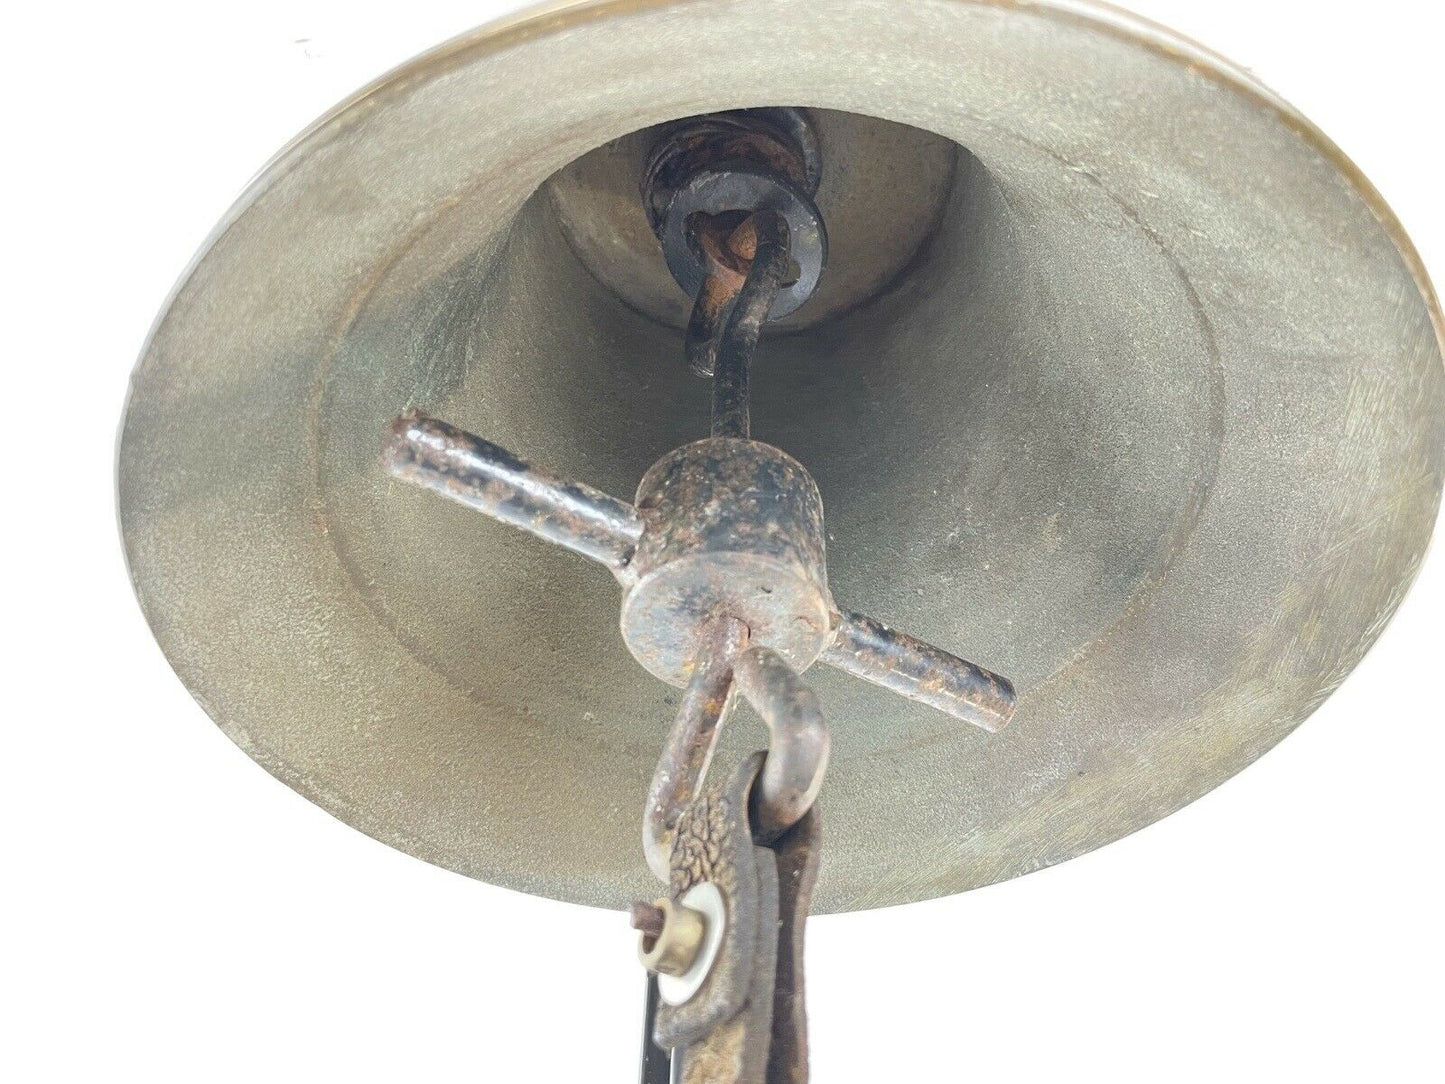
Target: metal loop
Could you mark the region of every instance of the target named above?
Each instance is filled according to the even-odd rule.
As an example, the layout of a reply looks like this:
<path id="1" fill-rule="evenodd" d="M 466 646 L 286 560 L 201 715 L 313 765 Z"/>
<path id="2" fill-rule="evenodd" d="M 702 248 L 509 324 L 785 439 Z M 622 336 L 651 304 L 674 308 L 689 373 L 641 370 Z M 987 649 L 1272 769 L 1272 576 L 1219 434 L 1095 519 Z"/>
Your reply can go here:
<path id="1" fill-rule="evenodd" d="M 754 787 L 751 806 L 754 835 L 759 843 L 770 843 L 804 817 L 818 796 L 828 761 L 831 740 L 817 697 L 778 654 L 764 647 L 747 648 L 747 629 L 733 618 L 713 620 L 704 630 L 694 670 L 650 786 L 643 830 L 643 846 L 648 865 L 663 883 L 670 881 L 670 855 L 673 832 L 683 811 L 693 802 L 703 786 L 721 725 L 732 707 L 734 689 L 741 692 L 767 724 L 771 736 L 766 758 Z"/>
<path id="2" fill-rule="evenodd" d="M 800 821 L 812 807 L 818 795 L 829 758 L 831 739 L 817 696 L 806 682 L 776 653 L 764 647 L 753 647 L 743 653 L 734 666 L 734 679 L 740 691 L 768 725 L 770 733 L 769 751 L 753 791 L 752 805 L 754 837 L 761 843 L 770 843 Z"/>
<path id="3" fill-rule="evenodd" d="M 791 240 L 791 255 L 798 267 L 798 278 L 778 291 L 766 315 L 769 320 L 781 319 L 801 306 L 815 291 L 826 260 L 827 237 L 821 214 L 812 199 L 787 180 L 741 161 L 699 171 L 674 193 L 663 220 L 660 235 L 664 256 L 676 281 L 690 297 L 698 296 L 708 272 L 707 264 L 689 241 L 689 221 L 698 213 L 714 216 L 740 210 L 778 212 L 786 222 Z"/>
<path id="4" fill-rule="evenodd" d="M 685 691 L 651 781 L 643 823 L 643 849 L 650 868 L 663 883 L 668 883 L 672 834 L 683 811 L 692 803 L 706 776 L 716 742 L 718 730 L 733 704 L 733 664 L 747 644 L 748 630 L 744 624 L 730 617 L 711 621 L 702 630 L 691 679 Z"/>
<path id="5" fill-rule="evenodd" d="M 777 212 L 761 211 L 749 215 L 733 229 L 719 229 L 716 216 L 689 228 L 688 237 L 707 269 L 685 333 L 685 353 L 691 370 L 701 377 L 715 376 L 720 352 L 738 359 L 749 359 L 779 289 L 783 286 L 791 261 L 791 234 L 785 220 Z"/>

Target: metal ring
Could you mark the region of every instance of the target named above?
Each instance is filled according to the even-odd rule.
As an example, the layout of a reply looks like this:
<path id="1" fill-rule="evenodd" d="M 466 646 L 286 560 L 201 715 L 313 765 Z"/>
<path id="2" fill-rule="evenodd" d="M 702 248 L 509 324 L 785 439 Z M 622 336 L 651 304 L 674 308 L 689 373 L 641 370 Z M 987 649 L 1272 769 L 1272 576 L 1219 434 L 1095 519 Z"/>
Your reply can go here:
<path id="1" fill-rule="evenodd" d="M 693 675 L 660 758 L 649 793 L 643 829 L 644 853 L 651 869 L 665 885 L 669 883 L 672 839 L 678 817 L 702 790 L 719 730 L 732 705 L 734 688 L 746 698 L 769 727 L 767 755 L 752 787 L 752 828 L 757 842 L 770 843 L 804 817 L 817 799 L 829 758 L 831 738 L 816 695 L 775 651 L 762 647 L 745 648 L 748 630 L 734 618 L 722 618 L 705 627 Z"/>
<path id="2" fill-rule="evenodd" d="M 800 271 L 796 281 L 780 289 L 768 313 L 768 320 L 777 320 L 799 308 L 814 293 L 826 261 L 827 237 L 821 215 L 812 200 L 787 180 L 747 162 L 723 163 L 694 175 L 675 192 L 667 208 L 660 235 L 664 254 L 673 277 L 690 297 L 698 296 L 708 269 L 688 238 L 688 219 L 696 213 L 715 215 L 727 212 L 772 210 L 782 215 L 789 227 L 790 255 Z"/>
<path id="3" fill-rule="evenodd" d="M 755 783 L 752 797 L 754 838 L 760 843 L 769 843 L 794 826 L 809 812 L 818 796 L 829 759 L 831 740 L 816 694 L 776 652 L 764 647 L 753 647 L 741 653 L 733 667 L 736 686 L 768 726 L 770 737 L 766 758 Z"/>
<path id="4" fill-rule="evenodd" d="M 821 178 L 822 167 L 820 146 L 817 134 L 804 111 L 794 107 L 764 107 L 741 111 L 740 116 L 745 120 L 753 118 L 772 124 L 785 133 L 796 144 L 802 159 L 806 192 L 810 197 L 816 194 Z"/>
<path id="5" fill-rule="evenodd" d="M 793 181 L 810 198 L 816 194 L 822 173 L 821 151 L 817 135 L 804 111 L 794 108 L 771 107 L 723 112 L 695 117 L 674 124 L 651 150 L 640 188 L 650 228 L 660 236 L 667 205 L 677 188 L 692 174 L 718 162 L 742 159 Z M 753 140 L 750 153 L 748 136 Z"/>

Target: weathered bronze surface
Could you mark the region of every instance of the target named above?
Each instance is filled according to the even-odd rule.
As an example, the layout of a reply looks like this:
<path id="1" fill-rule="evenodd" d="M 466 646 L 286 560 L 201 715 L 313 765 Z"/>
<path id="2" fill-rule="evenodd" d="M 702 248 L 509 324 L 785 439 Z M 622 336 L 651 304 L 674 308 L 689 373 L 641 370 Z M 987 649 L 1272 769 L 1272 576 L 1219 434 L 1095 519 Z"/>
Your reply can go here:
<path id="1" fill-rule="evenodd" d="M 816 892 L 820 911 L 868 907 L 959 891 L 1070 858 L 1170 813 L 1270 749 L 1330 693 L 1379 633 L 1418 569 L 1435 519 L 1445 459 L 1445 386 L 1438 305 L 1409 242 L 1379 196 L 1329 141 L 1248 76 L 1170 34 L 1100 7 L 955 0 L 750 0 L 713 4 L 624 1 L 568 5 L 461 38 L 368 89 L 293 142 L 242 197 L 179 285 L 141 357 L 122 429 L 118 473 L 125 549 L 141 604 L 168 658 L 208 712 L 253 759 L 341 818 L 409 853 L 511 887 L 613 907 L 652 893 L 637 843 L 637 812 L 680 694 L 648 680 L 622 648 L 611 574 L 390 479 L 376 466 L 378 435 L 409 407 L 433 412 L 605 493 L 628 493 L 650 464 L 707 425 L 707 389 L 678 362 L 680 314 L 648 308 L 673 283 L 661 258 L 631 292 L 615 281 L 649 231 L 632 191 L 578 182 L 573 166 L 648 127 L 702 112 L 750 106 L 803 106 L 815 117 L 830 171 L 829 132 L 905 131 L 952 154 L 929 226 L 884 282 L 856 270 L 870 246 L 825 179 L 816 199 L 829 228 L 830 268 L 788 334 L 766 335 L 753 376 L 752 435 L 808 465 L 827 508 L 829 573 L 850 605 L 1016 679 L 1020 701 L 1009 729 L 988 735 L 834 672 L 809 671 L 834 735 L 828 782 L 829 849 Z M 878 152 L 882 134 L 837 169 L 858 189 L 907 172 L 913 159 Z M 721 739 L 720 764 L 761 746 L 761 724 L 741 718 Z"/>

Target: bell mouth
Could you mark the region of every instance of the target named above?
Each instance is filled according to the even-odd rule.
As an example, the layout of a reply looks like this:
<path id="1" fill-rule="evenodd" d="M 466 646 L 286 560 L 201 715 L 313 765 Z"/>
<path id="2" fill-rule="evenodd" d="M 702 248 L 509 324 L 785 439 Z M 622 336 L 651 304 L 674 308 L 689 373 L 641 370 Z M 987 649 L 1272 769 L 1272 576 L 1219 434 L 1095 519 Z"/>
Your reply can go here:
<path id="1" fill-rule="evenodd" d="M 1433 296 L 1394 218 L 1330 143 L 1246 77 L 1170 35 L 1080 6 L 743 0 L 729 4 L 580 4 L 475 33 L 397 71 L 312 128 L 265 171 L 202 252 L 161 317 L 136 372 L 119 448 L 120 509 L 126 552 L 143 609 L 178 673 L 228 734 L 266 768 L 348 822 L 406 851 L 485 880 L 562 898 L 620 907 L 647 885 L 637 820 L 676 695 L 635 666 L 617 630 L 617 589 L 605 572 L 386 480 L 376 461 L 388 420 L 416 406 L 622 497 L 661 454 L 706 433 L 706 389 L 683 364 L 678 326 L 688 304 L 637 235 L 627 165 L 654 126 L 699 112 L 796 105 L 817 118 L 840 202 L 834 205 L 827 289 L 764 341 L 754 376 L 754 433 L 806 465 L 826 506 L 829 582 L 841 600 L 1015 678 L 1020 701 L 1010 730 L 987 736 L 844 678 L 810 670 L 836 738 L 826 797 L 830 850 L 815 900 L 827 912 L 958 892 L 1074 856 L 1155 820 L 1211 788 L 1282 738 L 1348 671 L 1381 629 L 1420 562 L 1438 505 L 1445 445 L 1445 391 Z M 757 748 L 762 726 L 742 718 L 723 737 L 718 764 Z"/>

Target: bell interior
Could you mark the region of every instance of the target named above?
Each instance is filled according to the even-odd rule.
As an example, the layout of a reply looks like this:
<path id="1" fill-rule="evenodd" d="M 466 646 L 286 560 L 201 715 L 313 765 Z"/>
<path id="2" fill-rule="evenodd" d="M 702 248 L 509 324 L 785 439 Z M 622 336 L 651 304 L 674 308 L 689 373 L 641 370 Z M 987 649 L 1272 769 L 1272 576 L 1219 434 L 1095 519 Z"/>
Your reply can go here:
<path id="1" fill-rule="evenodd" d="M 735 106 L 802 105 L 820 132 L 830 257 L 817 298 L 764 336 L 753 374 L 753 434 L 804 463 L 824 496 L 829 582 L 836 599 L 1012 678 L 1021 697 L 1011 728 L 991 736 L 819 666 L 809 671 L 835 737 L 822 811 L 829 843 L 817 900 L 821 910 L 851 909 L 959 891 L 1070 857 L 1163 815 L 1224 779 L 1287 733 L 1347 673 L 1398 601 L 1428 540 L 1440 490 L 1445 389 L 1428 285 L 1370 193 L 1288 109 L 1211 59 L 1207 79 L 1149 33 L 1053 11 L 928 2 L 892 19 L 861 3 L 760 3 L 600 7 L 606 15 L 460 42 L 381 84 L 295 143 L 230 217 L 171 301 L 139 367 L 120 445 L 121 516 L 133 576 L 156 635 L 193 691 L 246 752 L 329 809 L 393 845 L 490 881 L 611 907 L 648 888 L 639 830 L 643 796 L 679 694 L 635 664 L 618 633 L 618 589 L 606 570 L 384 476 L 376 459 L 389 419 L 414 406 L 625 499 L 655 459 L 707 433 L 708 385 L 686 370 L 679 328 L 688 310 L 643 219 L 635 167 L 660 122 Z M 702 36 L 735 43 L 701 60 L 688 94 L 669 81 L 671 49 Z M 765 730 L 744 710 L 726 728 L 715 764 L 731 764 L 765 742 Z M 801 44 L 781 75 L 747 31 L 765 25 Z"/>
<path id="2" fill-rule="evenodd" d="M 1014 194 L 962 146 L 916 129 L 856 115 L 815 110 L 828 183 L 817 199 L 830 232 L 830 263 L 816 299 L 766 336 L 753 372 L 753 435 L 790 453 L 814 474 L 825 500 L 830 580 L 840 601 L 1007 671 L 1024 690 L 1044 682 L 1105 631 L 1165 564 L 1175 539 L 1189 530 L 1219 446 L 1219 395 L 1206 334 L 1178 268 L 1099 190 L 1087 207 L 1076 193 Z M 322 493 L 331 540 L 390 628 L 459 688 L 524 703 L 541 718 L 594 715 L 616 736 L 637 734 L 628 717 L 665 723 L 675 692 L 647 682 L 618 640 L 616 589 L 607 575 L 461 509 L 395 489 L 375 477 L 377 424 L 403 404 L 420 404 L 527 457 L 629 499 L 646 468 L 672 448 L 706 435 L 710 387 L 684 366 L 679 332 L 690 305 L 671 279 L 641 210 L 637 172 L 598 164 L 635 163 L 658 129 L 651 128 L 595 149 L 551 176 L 508 221 L 496 252 L 400 284 L 393 298 L 383 281 L 350 327 L 328 379 L 320 420 Z M 844 748 L 869 756 L 958 724 L 815 670 Z M 453 244 L 470 229 L 477 251 L 495 227 L 463 205 L 430 224 Z M 891 176 L 918 163 L 926 171 L 905 201 L 883 208 L 880 223 L 857 191 L 898 190 Z M 881 233 L 900 242 L 880 274 L 872 240 Z M 741 723 L 733 740 L 739 751 L 762 735 Z M 410 360 L 378 372 L 377 356 Z"/>

